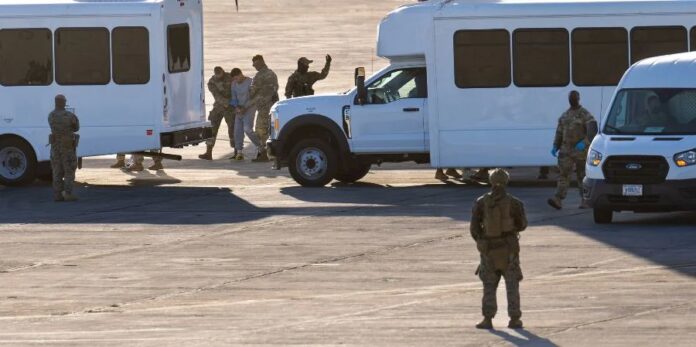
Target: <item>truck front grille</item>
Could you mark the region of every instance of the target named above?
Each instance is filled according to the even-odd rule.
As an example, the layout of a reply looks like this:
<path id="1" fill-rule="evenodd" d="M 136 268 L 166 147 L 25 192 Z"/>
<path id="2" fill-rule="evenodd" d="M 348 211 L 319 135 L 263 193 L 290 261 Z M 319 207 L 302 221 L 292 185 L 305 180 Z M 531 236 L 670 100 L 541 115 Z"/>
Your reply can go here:
<path id="1" fill-rule="evenodd" d="M 666 179 L 669 169 L 669 165 L 665 158 L 660 156 L 609 156 L 602 167 L 605 178 L 608 183 L 621 184 L 656 184 L 663 183 Z"/>

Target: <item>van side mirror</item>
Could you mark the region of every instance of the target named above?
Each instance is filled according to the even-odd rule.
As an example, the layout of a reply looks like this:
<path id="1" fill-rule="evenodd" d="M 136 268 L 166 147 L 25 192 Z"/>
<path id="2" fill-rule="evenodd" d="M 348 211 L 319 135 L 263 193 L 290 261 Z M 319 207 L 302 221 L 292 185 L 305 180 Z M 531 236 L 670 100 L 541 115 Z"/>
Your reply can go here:
<path id="1" fill-rule="evenodd" d="M 367 90 L 365 84 L 365 67 L 359 67 L 355 69 L 355 85 L 357 88 L 357 93 L 356 100 L 357 104 L 362 105 L 366 103 L 367 97 Z"/>
<path id="2" fill-rule="evenodd" d="M 598 133 L 598 124 L 596 120 L 595 120 L 588 122 L 586 125 L 586 129 L 588 140 L 591 142 Z"/>

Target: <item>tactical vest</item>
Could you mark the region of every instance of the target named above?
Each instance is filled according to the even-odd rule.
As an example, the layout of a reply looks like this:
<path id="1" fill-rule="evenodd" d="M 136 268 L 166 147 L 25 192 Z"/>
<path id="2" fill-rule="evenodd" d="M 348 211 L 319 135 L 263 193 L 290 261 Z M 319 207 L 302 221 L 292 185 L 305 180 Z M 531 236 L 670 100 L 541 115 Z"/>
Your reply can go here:
<path id="1" fill-rule="evenodd" d="M 584 117 L 580 116 L 581 109 L 579 110 L 574 110 L 569 112 L 568 117 L 565 121 L 563 139 L 564 137 L 564 144 L 569 147 L 574 147 L 579 141 L 583 140 L 586 136 L 586 125 L 584 121 Z"/>
<path id="2" fill-rule="evenodd" d="M 502 199 L 495 200 L 489 192 L 483 199 L 484 205 L 484 216 L 483 225 L 485 236 L 488 238 L 497 238 L 503 236 L 503 233 L 515 232 L 515 227 L 514 220 L 511 215 L 511 210 L 512 200 L 511 196 L 506 194 Z"/>

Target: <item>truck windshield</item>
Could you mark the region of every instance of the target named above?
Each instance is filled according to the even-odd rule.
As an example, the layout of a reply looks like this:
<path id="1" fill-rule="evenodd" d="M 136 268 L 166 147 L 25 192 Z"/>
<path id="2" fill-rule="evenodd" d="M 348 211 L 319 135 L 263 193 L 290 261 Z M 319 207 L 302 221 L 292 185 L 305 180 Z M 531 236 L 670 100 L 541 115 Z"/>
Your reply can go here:
<path id="1" fill-rule="evenodd" d="M 604 127 L 603 133 L 611 135 L 625 134 L 630 135 L 696 135 L 696 89 L 684 89 L 670 88 L 668 89 L 629 89 L 619 91 L 615 99 Z"/>

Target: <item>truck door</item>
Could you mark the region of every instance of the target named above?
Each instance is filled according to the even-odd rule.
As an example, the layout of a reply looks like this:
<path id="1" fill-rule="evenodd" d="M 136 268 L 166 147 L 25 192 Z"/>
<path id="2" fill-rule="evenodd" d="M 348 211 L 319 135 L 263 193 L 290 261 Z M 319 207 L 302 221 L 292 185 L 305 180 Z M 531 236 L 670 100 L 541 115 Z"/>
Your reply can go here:
<path id="1" fill-rule="evenodd" d="M 351 143 L 353 151 L 357 153 L 421 153 L 425 151 L 425 123 L 427 92 L 427 80 L 425 67 L 421 68 L 407 68 L 391 70 L 367 86 L 367 101 L 362 105 L 353 105 L 350 111 L 352 136 Z"/>

